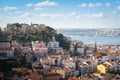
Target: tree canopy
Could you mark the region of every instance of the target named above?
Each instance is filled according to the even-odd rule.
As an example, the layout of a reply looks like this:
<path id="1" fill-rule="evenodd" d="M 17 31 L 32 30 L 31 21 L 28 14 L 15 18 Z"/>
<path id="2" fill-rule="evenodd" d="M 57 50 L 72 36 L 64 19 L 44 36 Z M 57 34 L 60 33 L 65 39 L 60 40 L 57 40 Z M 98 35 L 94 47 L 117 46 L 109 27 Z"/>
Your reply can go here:
<path id="1" fill-rule="evenodd" d="M 28 43 L 32 41 L 37 41 L 35 40 L 43 41 L 47 43 L 51 40 L 52 40 L 52 36 L 55 36 L 56 40 L 59 41 L 60 44 L 61 45 L 59 46 L 64 48 L 62 49 L 69 50 L 70 46 L 69 48 L 70 43 L 64 38 L 63 34 L 57 34 L 57 31 L 51 27 L 49 26 L 45 26 L 45 28 L 43 29 L 36 30 L 36 32 L 35 33 L 31 33 L 25 32 L 27 33 L 14 34 L 10 34 L 7 36 L 12 36 L 12 40 L 16 40 L 24 43 Z M 11 25 L 17 28 L 19 27 L 20 29 L 21 25 L 22 24 L 16 23 L 14 23 Z M 19 29 L 16 31 L 19 32 L 18 30 L 21 30 Z"/>

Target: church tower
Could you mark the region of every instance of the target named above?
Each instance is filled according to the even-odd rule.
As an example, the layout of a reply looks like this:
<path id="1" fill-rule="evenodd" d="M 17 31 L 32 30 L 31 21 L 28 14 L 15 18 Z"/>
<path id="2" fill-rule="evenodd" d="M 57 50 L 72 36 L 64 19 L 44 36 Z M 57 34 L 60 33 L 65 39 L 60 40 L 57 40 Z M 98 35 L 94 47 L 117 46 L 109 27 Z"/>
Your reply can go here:
<path id="1" fill-rule="evenodd" d="M 93 52 L 97 52 L 97 44 L 95 40 L 94 48 Z"/>

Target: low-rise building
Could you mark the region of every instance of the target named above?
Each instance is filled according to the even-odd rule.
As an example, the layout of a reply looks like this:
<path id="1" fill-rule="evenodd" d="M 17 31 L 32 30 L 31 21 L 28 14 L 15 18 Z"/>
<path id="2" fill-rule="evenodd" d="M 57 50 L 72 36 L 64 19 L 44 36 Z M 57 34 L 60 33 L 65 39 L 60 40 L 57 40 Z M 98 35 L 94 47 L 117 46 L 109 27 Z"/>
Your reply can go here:
<path id="1" fill-rule="evenodd" d="M 59 46 L 59 42 L 55 40 L 55 37 L 53 35 L 52 40 L 53 41 L 49 41 L 47 45 L 48 49 L 49 49 L 49 53 L 52 53 L 57 51 L 58 50 L 64 50 Z"/>
<path id="2" fill-rule="evenodd" d="M 37 67 L 33 67 L 33 71 L 41 74 L 44 73 L 45 70 L 44 70 L 43 66 L 39 66 Z"/>
<path id="3" fill-rule="evenodd" d="M 108 70 L 111 72 L 116 73 L 120 73 L 120 63 L 118 62 L 110 62 L 112 65 L 112 67 Z M 113 63 L 114 64 L 112 64 L 112 63 Z"/>
<path id="4" fill-rule="evenodd" d="M 61 66 L 62 62 L 62 55 L 58 53 L 53 53 L 55 54 L 48 54 L 49 65 Z"/>
<path id="5" fill-rule="evenodd" d="M 61 48 L 59 46 L 59 42 L 55 40 L 55 37 L 53 35 L 52 42 L 51 40 L 48 44 L 48 48 Z"/>
<path id="6" fill-rule="evenodd" d="M 11 42 L 10 41 L 2 40 L 4 41 L 0 41 L 0 59 L 5 59 L 14 58 L 14 50 L 11 46 Z"/>
<path id="7" fill-rule="evenodd" d="M 102 64 L 98 65 L 97 68 L 98 72 L 103 73 L 101 74 L 106 74 L 107 73 L 107 69 L 106 66 L 105 66 Z"/>
<path id="8" fill-rule="evenodd" d="M 62 78 L 68 78 L 72 76 L 78 76 L 79 75 L 79 71 L 74 69 L 68 68 L 56 68 L 52 69 L 52 72 L 54 72 L 58 73 L 62 75 Z"/>
<path id="9" fill-rule="evenodd" d="M 97 66 L 97 71 L 103 74 L 104 74 L 108 73 L 108 69 L 111 68 L 112 68 L 113 65 L 109 62 L 104 62 L 106 63 L 100 64 Z"/>
<path id="10" fill-rule="evenodd" d="M 51 66 L 47 64 L 43 64 L 43 68 L 45 71 L 49 71 L 51 68 Z"/>
<path id="11" fill-rule="evenodd" d="M 32 43 L 32 48 L 33 52 L 37 57 L 46 55 L 47 51 L 48 53 L 48 48 L 46 46 L 44 42 L 35 41 L 33 42 Z"/>
<path id="12" fill-rule="evenodd" d="M 93 73 L 97 71 L 97 64 L 95 62 L 93 65 L 92 61 L 90 62 L 91 61 L 87 61 L 82 63 L 77 63 L 77 70 L 79 70 L 80 75 L 84 75 Z M 93 60 L 93 62 L 94 62 L 94 61 Z"/>
<path id="13" fill-rule="evenodd" d="M 22 46 L 21 49 L 21 54 L 24 55 L 29 54 L 33 51 L 31 51 L 31 47 L 27 46 Z"/>
<path id="14" fill-rule="evenodd" d="M 54 72 L 47 72 L 43 74 L 44 80 L 60 80 L 62 77 L 62 75 Z"/>
<path id="15" fill-rule="evenodd" d="M 71 58 L 66 58 L 68 59 L 63 59 L 62 64 L 63 66 L 69 68 L 67 67 L 71 68 L 76 69 L 76 62 Z"/>

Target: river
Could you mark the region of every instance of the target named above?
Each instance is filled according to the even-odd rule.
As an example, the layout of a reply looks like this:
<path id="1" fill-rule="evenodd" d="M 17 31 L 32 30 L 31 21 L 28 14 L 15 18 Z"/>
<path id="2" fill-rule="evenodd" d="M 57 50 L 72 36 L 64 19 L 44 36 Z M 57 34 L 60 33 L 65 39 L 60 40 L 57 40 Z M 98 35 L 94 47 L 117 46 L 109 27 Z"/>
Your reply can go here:
<path id="1" fill-rule="evenodd" d="M 72 35 L 66 35 L 64 36 L 71 37 L 72 40 L 79 40 L 83 42 L 85 44 L 94 44 L 96 40 L 97 44 L 101 45 L 112 44 L 119 44 L 120 46 L 120 37 L 92 37 L 86 36 Z"/>

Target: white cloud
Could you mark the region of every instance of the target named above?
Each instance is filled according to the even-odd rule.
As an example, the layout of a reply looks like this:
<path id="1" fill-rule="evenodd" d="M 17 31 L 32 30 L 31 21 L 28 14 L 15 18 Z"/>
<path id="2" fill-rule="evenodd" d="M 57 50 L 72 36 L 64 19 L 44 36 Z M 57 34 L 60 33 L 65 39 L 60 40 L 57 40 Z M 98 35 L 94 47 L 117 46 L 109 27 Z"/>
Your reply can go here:
<path id="1" fill-rule="evenodd" d="M 20 11 L 15 11 L 15 14 L 19 14 L 23 12 Z"/>
<path id="2" fill-rule="evenodd" d="M 92 4 L 94 3 L 90 3 L 89 2 L 88 7 L 98 7 L 102 6 L 102 3 L 100 3 Z"/>
<path id="3" fill-rule="evenodd" d="M 45 17 L 53 19 L 59 18 L 60 19 L 67 19 L 73 17 L 71 18 L 75 18 L 79 19 L 80 18 L 80 14 L 79 16 L 76 12 L 70 12 L 72 13 L 64 14 L 64 15 L 60 13 L 53 14 L 47 13 L 43 13 L 39 14 L 39 17 Z"/>
<path id="4" fill-rule="evenodd" d="M 105 3 L 106 8 L 107 7 L 110 7 L 112 5 L 109 3 Z"/>
<path id="5" fill-rule="evenodd" d="M 55 2 L 52 2 L 47 0 L 45 1 L 34 4 L 30 3 L 25 6 L 29 7 L 33 6 L 35 11 L 43 10 L 44 8 L 42 7 L 49 6 L 55 6 L 59 5 Z"/>
<path id="6" fill-rule="evenodd" d="M 80 14 L 79 16 L 76 12 L 72 12 L 68 14 L 68 17 L 74 17 L 78 19 L 79 17 L 80 19 Z"/>
<path id="7" fill-rule="evenodd" d="M 88 3 L 83 3 L 77 6 L 80 7 L 87 7 L 91 8 L 96 7 L 100 7 L 104 6 L 109 7 L 111 6 L 111 4 L 107 2 L 108 3 L 103 4 L 103 3 L 96 2 L 98 3 L 90 3 L 86 4 Z"/>
<path id="8" fill-rule="evenodd" d="M 52 14 L 46 13 L 42 13 L 38 16 L 43 17 L 62 17 L 64 15 L 62 14 L 58 14 L 60 13 L 56 14 Z"/>
<path id="9" fill-rule="evenodd" d="M 32 15 L 32 13 L 28 12 L 23 13 L 20 17 L 19 15 L 19 18 L 31 17 Z"/>
<path id="10" fill-rule="evenodd" d="M 67 19 L 67 16 L 64 15 L 60 13 L 53 14 L 47 13 L 42 13 L 37 16 L 39 17 L 44 18 L 55 19 L 59 19 L 57 18 L 62 19 Z"/>
<path id="11" fill-rule="evenodd" d="M 76 16 L 78 14 L 76 12 L 72 12 L 72 13 L 67 14 L 70 16 Z"/>
<path id="12" fill-rule="evenodd" d="M 43 17 L 49 17 L 51 15 L 47 13 L 42 13 L 38 16 Z"/>
<path id="13" fill-rule="evenodd" d="M 90 3 L 89 2 L 88 7 L 95 7 L 96 5 L 97 4 Z"/>
<path id="14" fill-rule="evenodd" d="M 85 3 L 82 4 L 77 6 L 80 7 L 87 7 L 87 4 Z"/>
<path id="15" fill-rule="evenodd" d="M 91 15 L 91 17 L 102 18 L 106 16 L 102 13 L 97 13 L 99 14 L 95 14 Z"/>
<path id="16" fill-rule="evenodd" d="M 34 5 L 30 3 L 25 6 L 30 7 Z"/>
<path id="17" fill-rule="evenodd" d="M 64 15 L 62 14 L 58 14 L 60 13 L 56 14 L 53 14 L 53 16 L 58 17 L 62 17 Z"/>
<path id="18" fill-rule="evenodd" d="M 4 9 L 5 11 L 12 10 L 16 10 L 18 8 L 16 7 L 12 7 L 8 6 L 10 7 L 5 7 Z"/>
<path id="19" fill-rule="evenodd" d="M 102 13 L 97 13 L 95 14 L 88 14 L 84 17 L 96 18 L 104 18 L 106 16 Z"/>
<path id="20" fill-rule="evenodd" d="M 117 12 L 118 11 L 113 11 L 112 14 L 116 14 Z"/>
<path id="21" fill-rule="evenodd" d="M 94 7 L 100 7 L 104 4 L 100 3 L 97 3 L 93 4 L 95 3 L 91 3 L 85 4 L 87 3 L 83 3 L 78 6 L 80 7 L 91 7 L 89 8 Z"/>
<path id="22" fill-rule="evenodd" d="M 68 17 L 66 16 L 61 17 L 64 19 L 68 19 Z"/>
<path id="23" fill-rule="evenodd" d="M 37 8 L 33 9 L 36 11 L 43 10 L 44 8 L 35 7 Z"/>
<path id="24" fill-rule="evenodd" d="M 55 2 L 46 1 L 40 2 L 34 5 L 37 7 L 50 6 L 55 6 L 59 5 Z"/>
<path id="25" fill-rule="evenodd" d="M 119 10 L 120 10 L 120 5 L 116 8 Z"/>
<path id="26" fill-rule="evenodd" d="M 77 15 L 76 18 L 79 19 L 80 17 L 81 16 Z"/>

